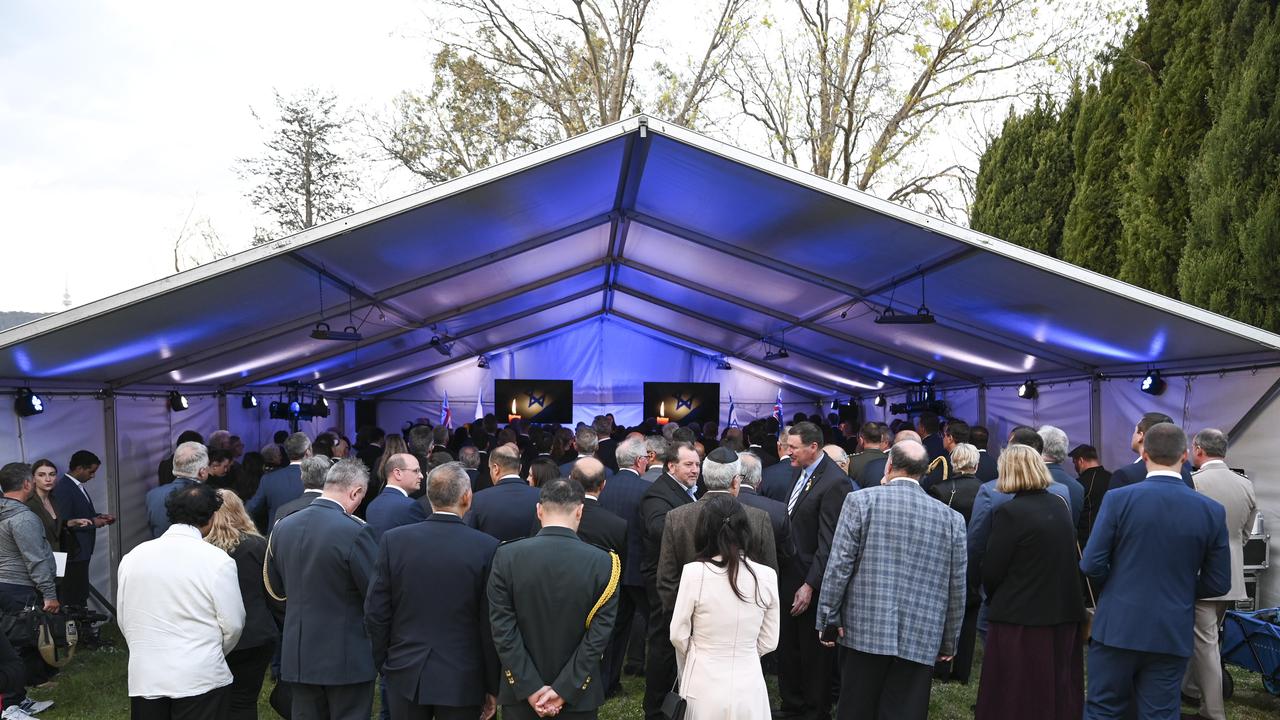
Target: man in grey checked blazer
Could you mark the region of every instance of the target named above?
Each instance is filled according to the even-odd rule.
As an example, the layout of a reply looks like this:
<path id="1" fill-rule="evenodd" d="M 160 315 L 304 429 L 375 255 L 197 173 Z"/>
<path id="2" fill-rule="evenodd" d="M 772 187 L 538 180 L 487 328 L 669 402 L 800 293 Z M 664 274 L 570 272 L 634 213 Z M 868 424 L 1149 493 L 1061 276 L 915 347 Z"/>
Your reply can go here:
<path id="1" fill-rule="evenodd" d="M 928 496 L 918 483 L 928 470 L 928 454 L 922 444 L 908 440 L 892 446 L 887 464 L 885 484 L 849 494 L 844 501 L 820 593 L 817 614 L 817 630 L 839 626 L 841 651 L 841 690 L 836 719 L 879 717 L 925 720 L 928 713 L 929 692 L 935 662 L 953 657 L 964 612 L 967 554 L 964 516 Z"/>

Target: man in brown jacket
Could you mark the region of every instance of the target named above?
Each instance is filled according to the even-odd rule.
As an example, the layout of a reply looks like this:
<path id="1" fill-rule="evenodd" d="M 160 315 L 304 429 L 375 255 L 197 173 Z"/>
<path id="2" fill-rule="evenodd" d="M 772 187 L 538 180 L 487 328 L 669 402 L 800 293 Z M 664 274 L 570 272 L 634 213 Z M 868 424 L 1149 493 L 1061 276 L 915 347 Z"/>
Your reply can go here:
<path id="1" fill-rule="evenodd" d="M 736 453 L 722 446 L 709 454 L 702 463 L 702 479 L 706 490 L 698 502 L 681 506 L 668 512 L 662 538 L 656 581 L 658 594 L 666 611 L 670 612 L 674 606 L 684 565 L 695 560 L 697 549 L 694 537 L 698 519 L 706 500 L 719 494 L 728 494 L 737 497 L 739 485 L 740 464 Z M 773 529 L 768 513 L 755 507 L 744 506 L 749 521 L 750 533 L 746 548 L 748 557 L 777 571 L 778 565 Z"/>

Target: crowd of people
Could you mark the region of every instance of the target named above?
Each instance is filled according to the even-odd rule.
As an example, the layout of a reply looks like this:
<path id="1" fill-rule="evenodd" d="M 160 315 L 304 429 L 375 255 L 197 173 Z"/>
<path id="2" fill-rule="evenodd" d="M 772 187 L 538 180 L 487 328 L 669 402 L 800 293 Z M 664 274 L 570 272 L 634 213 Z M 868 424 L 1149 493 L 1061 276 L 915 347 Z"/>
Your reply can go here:
<path id="1" fill-rule="evenodd" d="M 1166 415 L 1143 415 L 1130 442 L 1139 459 L 1108 474 L 1088 444 L 1069 450 L 1067 434 L 1053 426 L 1014 428 L 996 459 L 985 428 L 923 412 L 910 427 L 797 416 L 789 426 L 769 417 L 738 427 L 616 426 L 608 415 L 570 429 L 497 424 L 493 416 L 456 430 L 419 424 L 398 435 L 364 427 L 353 447 L 338 432 L 282 434 L 259 453 L 247 453 L 230 432 L 183 433 L 145 501 L 153 538 L 128 552 L 119 568 L 118 621 L 129 648 L 129 693 L 136 718 L 253 718 L 268 674 L 273 707 L 285 718 L 368 718 L 378 693 L 384 718 L 489 718 L 592 717 L 628 673 L 643 676 L 645 720 L 668 718 L 678 704 L 689 718 L 925 718 L 933 682 L 969 682 L 978 640 L 985 649 L 975 711 L 977 718 L 1178 718 L 1181 694 L 1199 699 L 1198 717 L 1224 718 L 1216 633 L 1226 608 L 1244 596 L 1241 545 L 1257 512 L 1251 484 L 1225 465 L 1227 438 L 1219 430 L 1203 429 L 1190 441 Z M 40 602 L 53 611 L 78 589 L 70 573 L 55 587 L 50 549 L 83 552 L 79 537 L 114 519 L 97 514 L 79 484 L 92 479 L 98 459 L 81 450 L 62 477 L 48 461 L 0 469 L 0 600 L 7 610 Z M 765 670 L 778 674 L 778 703 L 770 702 Z"/>

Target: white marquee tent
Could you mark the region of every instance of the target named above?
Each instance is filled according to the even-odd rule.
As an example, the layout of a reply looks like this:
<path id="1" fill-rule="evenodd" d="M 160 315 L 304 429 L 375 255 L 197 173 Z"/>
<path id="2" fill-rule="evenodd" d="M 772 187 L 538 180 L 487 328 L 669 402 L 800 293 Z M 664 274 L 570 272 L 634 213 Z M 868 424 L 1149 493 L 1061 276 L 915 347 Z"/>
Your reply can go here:
<path id="1" fill-rule="evenodd" d="M 638 116 L 410 196 L 107 298 L 0 333 L 0 387 L 10 393 L 26 385 L 43 395 L 47 411 L 31 418 L 0 412 L 0 459 L 48 458 L 63 466 L 73 450 L 87 447 L 104 458 L 98 480 L 86 486 L 121 522 L 101 536 L 92 577 L 108 593 L 119 556 L 148 536 L 142 500 L 179 431 L 227 428 L 258 448 L 287 423 L 269 419 L 266 405 L 287 381 L 310 383 L 333 402 L 334 415 L 303 427 L 312 433 L 335 424 L 353 435 L 355 399 L 376 399 L 379 424 L 393 432 L 412 417 L 438 418 L 446 393 L 455 419 L 471 419 L 480 396 L 490 401 L 494 378 L 573 379 L 577 420 L 612 410 L 622 423 L 639 422 L 644 380 L 720 382 L 723 413 L 732 394 L 741 419 L 769 413 L 780 392 L 787 414 L 853 398 L 870 418 L 890 417 L 871 400 L 883 392 L 892 404 L 923 380 L 932 382 L 955 416 L 988 425 L 998 439 L 1014 424 L 1053 424 L 1100 449 L 1108 468 L 1134 460 L 1128 442 L 1135 420 L 1148 409 L 1167 412 L 1190 432 L 1212 426 L 1231 432 L 1230 463 L 1249 471 L 1270 527 L 1280 527 L 1280 469 L 1268 459 L 1280 410 L 1280 337 L 870 196 L 660 121 Z M 924 304 L 937 320 L 931 325 L 889 325 L 873 322 L 888 309 L 913 315 Z M 354 344 L 310 337 L 321 319 L 335 329 L 354 324 L 364 338 Z M 1169 389 L 1158 398 L 1139 392 L 1138 379 L 1153 368 L 1162 372 Z M 1280 571 L 1263 577 L 1262 602 L 1280 604 Z M 191 409 L 174 413 L 165 395 L 178 388 L 188 396 Z M 1020 399 L 1015 387 L 1030 378 L 1039 381 L 1038 399 Z M 242 408 L 242 394 L 251 390 L 265 400 L 255 409 Z"/>

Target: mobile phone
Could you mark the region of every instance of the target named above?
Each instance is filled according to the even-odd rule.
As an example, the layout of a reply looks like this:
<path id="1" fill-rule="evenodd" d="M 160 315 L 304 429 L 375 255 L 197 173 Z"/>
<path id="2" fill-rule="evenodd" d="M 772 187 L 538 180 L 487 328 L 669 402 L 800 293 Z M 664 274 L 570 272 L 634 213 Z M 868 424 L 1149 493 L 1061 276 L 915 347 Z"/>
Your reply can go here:
<path id="1" fill-rule="evenodd" d="M 839 626 L 833 625 L 827 625 L 821 633 L 820 638 L 821 642 L 835 642 L 839 636 Z"/>

